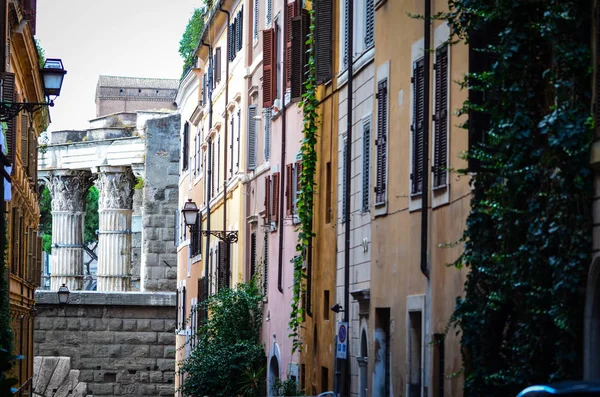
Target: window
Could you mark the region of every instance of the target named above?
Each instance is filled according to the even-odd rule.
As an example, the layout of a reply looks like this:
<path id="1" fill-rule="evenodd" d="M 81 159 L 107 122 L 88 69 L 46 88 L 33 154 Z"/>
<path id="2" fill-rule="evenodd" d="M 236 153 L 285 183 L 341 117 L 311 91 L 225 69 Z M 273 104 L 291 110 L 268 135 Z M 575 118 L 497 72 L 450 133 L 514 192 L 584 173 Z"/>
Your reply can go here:
<path id="1" fill-rule="evenodd" d="M 254 277 L 256 273 L 257 247 L 257 237 L 256 232 L 252 232 L 251 234 L 250 243 L 250 262 L 249 266 L 250 274 L 250 278 Z"/>
<path id="2" fill-rule="evenodd" d="M 236 139 L 237 153 L 236 168 L 236 172 L 239 171 L 240 161 L 240 145 L 241 137 L 240 139 L 241 131 L 241 109 L 238 109 L 237 116 L 237 130 Z"/>
<path id="3" fill-rule="evenodd" d="M 329 290 L 324 290 L 323 303 L 323 319 L 325 320 L 329 320 L 330 310 L 330 294 Z"/>
<path id="4" fill-rule="evenodd" d="M 194 257 L 200 255 L 201 255 L 202 241 L 202 215 L 199 213 L 196 220 L 196 223 L 192 226 L 190 244 L 190 257 Z"/>
<path id="5" fill-rule="evenodd" d="M 210 183 L 209 184 L 209 199 L 214 197 L 215 191 L 215 145 L 214 141 L 211 140 L 209 143 L 209 155 L 210 159 L 209 178 Z"/>
<path id="6" fill-rule="evenodd" d="M 275 29 L 272 28 L 263 30 L 263 89 L 262 93 L 263 97 L 263 107 L 268 108 L 272 106 L 277 94 L 276 69 L 276 44 Z"/>
<path id="7" fill-rule="evenodd" d="M 258 39 L 258 34 L 259 28 L 258 24 L 259 12 L 259 2 L 258 0 L 254 0 L 253 19 L 253 40 L 255 43 Z"/>
<path id="8" fill-rule="evenodd" d="M 376 152 L 375 205 L 383 205 L 386 203 L 387 191 L 386 187 L 387 179 L 387 160 L 388 116 L 388 80 L 385 78 L 378 82 L 376 98 L 377 98 L 377 138 L 375 142 L 376 148 Z"/>
<path id="9" fill-rule="evenodd" d="M 248 170 L 250 171 L 255 170 L 257 164 L 256 157 L 257 142 L 256 133 L 256 120 L 257 108 L 254 104 L 248 107 Z"/>
<path id="10" fill-rule="evenodd" d="M 265 26 L 270 27 L 272 22 L 272 0 L 266 0 L 266 4 L 265 21 Z"/>
<path id="11" fill-rule="evenodd" d="M 334 23 L 333 18 L 333 0 L 321 0 L 314 3 L 315 9 L 315 24 L 320 28 L 315 30 L 315 67 L 317 83 L 324 83 L 332 79 L 333 71 L 332 47 L 333 37 L 333 27 Z"/>
<path id="12" fill-rule="evenodd" d="M 288 57 L 288 69 L 291 74 L 290 79 L 291 97 L 298 100 L 304 92 L 304 83 L 308 69 L 307 36 L 309 32 L 310 22 L 309 13 L 305 10 L 301 10 L 300 15 L 291 19 L 291 34 L 288 52 L 292 54 Z"/>
<path id="13" fill-rule="evenodd" d="M 434 120 L 435 124 L 434 131 L 434 141 L 433 174 L 433 189 L 447 186 L 448 150 L 448 59 L 448 47 L 444 45 L 437 49 L 435 53 L 436 61 L 434 65 L 435 75 L 435 89 Z"/>
<path id="14" fill-rule="evenodd" d="M 278 220 L 279 206 L 279 185 L 280 173 L 276 172 L 271 175 L 265 177 L 265 207 L 267 222 L 276 224 Z"/>
<path id="15" fill-rule="evenodd" d="M 207 102 L 208 86 L 207 75 L 208 77 L 207 73 L 204 73 L 203 75 L 202 86 L 202 100 L 201 105 L 204 106 Z"/>
<path id="16" fill-rule="evenodd" d="M 184 171 L 188 170 L 189 164 L 189 124 L 187 121 L 184 125 L 183 133 L 182 138 L 182 171 Z"/>
<path id="17" fill-rule="evenodd" d="M 234 156 L 235 132 L 235 128 L 237 124 L 235 120 L 235 115 L 232 111 L 232 115 L 230 121 L 230 141 L 229 146 L 230 156 L 229 175 L 228 175 L 230 180 L 233 176 L 234 164 Z"/>
<path id="18" fill-rule="evenodd" d="M 241 50 L 243 42 L 243 5 L 241 9 L 237 14 L 234 19 L 233 23 L 229 27 L 228 40 L 228 59 L 231 63 L 236 57 L 238 52 Z"/>
<path id="19" fill-rule="evenodd" d="M 374 33 L 375 15 L 374 0 L 344 0 L 342 10 L 344 14 L 340 19 L 342 24 L 342 32 L 344 39 L 341 50 L 342 64 L 342 69 L 347 69 L 348 65 L 348 55 L 347 53 L 349 42 L 347 21 L 349 17 L 349 1 L 353 1 L 353 13 L 354 17 L 353 26 L 353 57 L 357 58 L 374 46 Z"/>
<path id="20" fill-rule="evenodd" d="M 268 116 L 268 112 L 266 111 L 265 110 L 264 121 L 264 157 L 265 161 L 268 161 L 270 157 L 270 142 L 271 117 Z"/>
<path id="21" fill-rule="evenodd" d="M 225 288 L 229 288 L 230 271 L 229 250 L 229 245 L 223 241 L 218 241 L 218 287 L 219 291 Z"/>
<path id="22" fill-rule="evenodd" d="M 363 128 L 363 138 L 362 171 L 362 198 L 361 209 L 363 213 L 369 211 L 370 185 L 370 171 L 371 163 L 370 165 L 371 149 L 370 145 L 371 135 L 371 117 L 369 116 L 363 120 L 362 126 Z"/>
<path id="23" fill-rule="evenodd" d="M 285 193 L 286 199 L 286 215 L 289 216 L 296 214 L 298 209 L 297 206 L 301 186 L 301 182 L 302 162 L 295 162 L 297 163 L 286 164 L 286 189 Z"/>
<path id="24" fill-rule="evenodd" d="M 268 267 L 269 263 L 268 260 L 269 256 L 269 252 L 268 243 L 269 237 L 268 233 L 264 233 L 264 242 L 263 265 L 263 291 L 265 296 L 268 296 Z"/>
<path id="25" fill-rule="evenodd" d="M 285 63 L 286 67 L 285 72 L 286 89 L 290 87 L 291 81 L 292 47 L 292 20 L 297 14 L 297 4 L 295 1 L 291 3 L 287 3 L 285 10 L 285 24 L 284 28 L 285 30 L 284 34 L 285 46 L 285 56 L 286 60 Z"/>
<path id="26" fill-rule="evenodd" d="M 215 50 L 214 58 L 213 63 L 214 67 L 213 72 L 214 73 L 213 78 L 213 89 L 221 80 L 221 47 L 217 47 Z"/>
<path id="27" fill-rule="evenodd" d="M 411 135 L 412 139 L 411 152 L 411 195 L 417 195 L 422 192 L 423 174 L 423 155 L 424 133 L 424 112 L 425 108 L 424 97 L 425 92 L 424 89 L 424 59 L 423 58 L 413 63 L 412 92 L 412 116 Z"/>
<path id="28" fill-rule="evenodd" d="M 220 141 L 221 141 L 220 137 L 222 136 L 218 135 L 217 140 L 217 148 L 216 173 L 216 191 L 219 192 L 220 171 L 221 161 L 220 163 L 221 153 L 221 146 Z"/>

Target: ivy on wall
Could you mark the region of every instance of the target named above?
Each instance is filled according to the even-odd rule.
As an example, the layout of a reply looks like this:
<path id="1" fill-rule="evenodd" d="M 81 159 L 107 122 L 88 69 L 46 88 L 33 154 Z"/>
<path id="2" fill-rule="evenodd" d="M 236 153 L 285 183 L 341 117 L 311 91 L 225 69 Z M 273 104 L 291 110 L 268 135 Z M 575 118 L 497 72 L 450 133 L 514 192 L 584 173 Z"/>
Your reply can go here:
<path id="1" fill-rule="evenodd" d="M 289 326 L 293 344 L 292 353 L 296 352 L 301 347 L 300 330 L 306 310 L 301 303 L 302 297 L 306 290 L 305 286 L 306 274 L 304 269 L 311 240 L 315 236 L 312 230 L 313 218 L 313 210 L 315 181 L 314 176 L 316 171 L 317 157 L 316 149 L 318 125 L 318 108 L 319 102 L 316 95 L 317 88 L 314 50 L 315 24 L 314 9 L 309 9 L 310 25 L 306 44 L 309 52 L 307 75 L 304 82 L 304 92 L 302 96 L 302 100 L 299 105 L 303 113 L 303 139 L 301 143 L 301 160 L 303 165 L 300 180 L 301 188 L 298 199 L 298 215 L 300 222 L 298 229 L 298 241 L 296 247 L 297 254 L 292 260 L 294 268 L 294 280 L 292 304 Z"/>
<path id="2" fill-rule="evenodd" d="M 486 93 L 479 103 L 466 101 L 459 113 L 469 113 L 472 123 L 475 112 L 485 116 L 489 122 L 484 141 L 470 149 L 468 156 L 480 165 L 472 176 L 473 195 L 464 235 L 465 251 L 453 265 L 469 267 L 463 298 L 458 298 L 452 320 L 460 329 L 465 379 L 464 396 L 514 396 L 524 387 L 531 384 L 581 378 L 584 295 L 591 248 L 591 216 L 592 180 L 589 165 L 589 151 L 593 136 L 593 122 L 590 115 L 592 67 L 590 53 L 591 2 L 572 0 L 450 0 L 450 11 L 436 17 L 449 23 L 453 36 L 450 41 L 470 43 L 477 34 L 487 30 L 487 45 L 472 53 L 487 52 L 491 60 L 486 70 L 468 74 L 462 85 L 473 92 Z"/>

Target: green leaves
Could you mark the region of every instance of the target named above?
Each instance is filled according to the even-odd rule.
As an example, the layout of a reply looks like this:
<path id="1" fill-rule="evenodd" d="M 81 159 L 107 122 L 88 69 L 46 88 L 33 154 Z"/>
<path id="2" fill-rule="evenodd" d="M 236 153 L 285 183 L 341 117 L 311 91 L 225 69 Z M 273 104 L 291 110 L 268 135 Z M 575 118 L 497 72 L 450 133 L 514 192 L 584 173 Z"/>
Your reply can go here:
<path id="1" fill-rule="evenodd" d="M 575 0 L 552 2 L 520 0 L 450 0 L 450 12 L 444 16 L 455 37 L 449 40 L 462 39 L 468 43 L 475 33 L 491 26 L 499 33 L 486 38 L 494 43 L 485 50 L 496 58 L 485 71 L 469 74 L 461 85 L 475 92 L 484 92 L 486 100 L 477 104 L 465 102 L 459 114 L 478 111 L 490 116 L 490 125 L 485 134 L 485 142 L 469 152 L 467 156 L 479 160 L 482 168 L 473 175 L 471 209 L 464 234 L 465 251 L 453 266 L 469 268 L 463 297 L 458 298 L 452 321 L 460 329 L 465 375 L 464 396 L 500 396 L 515 395 L 526 385 L 581 377 L 581 343 L 585 285 L 590 258 L 591 236 L 591 174 L 588 165 L 593 122 L 589 114 L 591 91 L 589 81 L 591 68 L 589 39 L 591 23 L 589 6 Z"/>
<path id="2" fill-rule="evenodd" d="M 247 283 L 239 283 L 236 289 L 225 289 L 201 303 L 197 313 L 208 312 L 209 316 L 199 327 L 197 337 L 197 345 L 188 359 L 181 363 L 182 370 L 187 375 L 181 388 L 185 395 L 204 395 L 228 397 L 241 393 L 245 396 L 263 396 L 266 387 L 263 367 L 266 360 L 264 349 L 260 341 L 262 318 L 262 294 L 254 279 Z"/>
<path id="3" fill-rule="evenodd" d="M 195 52 L 200 40 L 202 31 L 204 26 L 204 9 L 197 8 L 190 19 L 179 43 L 179 53 L 184 62 L 182 76 L 183 77 L 192 66 L 194 62 Z"/>
<path id="4" fill-rule="evenodd" d="M 289 337 L 293 340 L 292 354 L 301 348 L 302 342 L 300 336 L 300 331 L 306 310 L 301 304 L 302 297 L 305 293 L 305 283 L 306 275 L 304 267 L 311 240 L 315 235 L 312 228 L 313 222 L 313 210 L 315 182 L 314 178 L 316 171 L 317 157 L 316 148 L 318 127 L 318 108 L 319 102 L 316 95 L 317 88 L 314 49 L 310 44 L 314 43 L 314 35 L 315 25 L 314 10 L 308 10 L 310 17 L 310 25 L 307 43 L 309 47 L 308 71 L 304 86 L 304 93 L 299 105 L 303 113 L 303 138 L 301 142 L 301 160 L 303 165 L 300 179 L 301 189 L 298 200 L 298 215 L 300 222 L 298 229 L 298 242 L 296 248 L 298 254 L 292 260 L 294 267 L 294 282 L 292 304 L 289 326 L 291 331 Z"/>

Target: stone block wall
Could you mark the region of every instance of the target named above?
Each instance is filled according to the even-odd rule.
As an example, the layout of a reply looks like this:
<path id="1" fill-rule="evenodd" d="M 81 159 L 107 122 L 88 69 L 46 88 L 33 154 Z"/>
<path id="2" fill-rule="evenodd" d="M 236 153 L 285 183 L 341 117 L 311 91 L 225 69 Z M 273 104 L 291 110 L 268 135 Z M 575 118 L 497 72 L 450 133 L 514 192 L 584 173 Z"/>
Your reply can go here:
<path id="1" fill-rule="evenodd" d="M 180 114 L 175 114 L 149 119 L 146 123 L 145 133 L 146 145 L 146 158 L 142 210 L 143 214 L 142 235 L 142 260 L 141 285 L 142 291 L 176 291 L 177 263 L 176 248 L 173 243 L 173 233 L 175 221 L 175 212 L 178 208 L 178 190 L 180 143 Z"/>
<path id="2" fill-rule="evenodd" d="M 58 305 L 56 292 L 38 291 L 36 295 L 37 316 L 35 322 L 34 343 L 34 357 L 69 357 L 71 369 L 79 371 L 78 381 L 87 383 L 87 393 L 96 396 L 174 396 L 175 353 L 176 300 L 174 293 L 121 293 L 71 292 L 68 304 Z"/>

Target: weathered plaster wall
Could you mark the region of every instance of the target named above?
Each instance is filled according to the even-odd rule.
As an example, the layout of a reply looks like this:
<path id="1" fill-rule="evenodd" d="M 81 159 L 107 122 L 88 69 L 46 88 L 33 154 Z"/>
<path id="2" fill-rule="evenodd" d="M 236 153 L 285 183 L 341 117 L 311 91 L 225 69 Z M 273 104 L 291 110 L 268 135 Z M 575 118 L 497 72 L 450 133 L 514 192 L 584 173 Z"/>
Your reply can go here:
<path id="1" fill-rule="evenodd" d="M 174 394 L 175 340 L 175 293 L 117 293 L 71 292 L 68 305 L 58 305 L 56 292 L 36 292 L 36 305 L 38 312 L 35 322 L 35 341 L 34 356 L 39 357 L 70 357 L 70 369 L 79 371 L 78 382 L 87 382 L 87 393 L 96 396 L 165 396 Z M 40 374 L 46 370 L 40 365 L 35 373 Z M 55 395 L 46 391 L 46 397 Z"/>
<path id="2" fill-rule="evenodd" d="M 154 118 L 146 121 L 145 138 L 146 145 L 145 152 L 146 167 L 145 169 L 143 199 L 142 249 L 141 291 L 175 291 L 176 287 L 177 269 L 176 249 L 173 244 L 173 232 L 178 200 L 178 175 L 180 138 L 179 140 L 180 118 L 179 113 L 167 116 Z"/>

